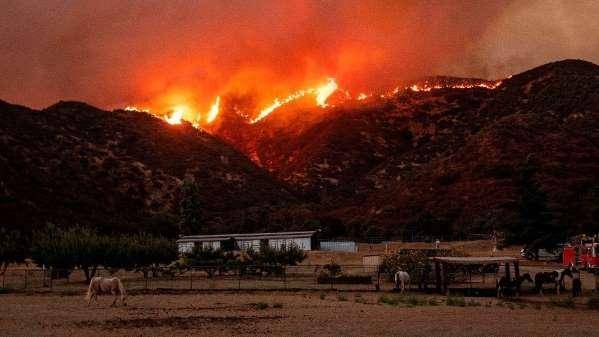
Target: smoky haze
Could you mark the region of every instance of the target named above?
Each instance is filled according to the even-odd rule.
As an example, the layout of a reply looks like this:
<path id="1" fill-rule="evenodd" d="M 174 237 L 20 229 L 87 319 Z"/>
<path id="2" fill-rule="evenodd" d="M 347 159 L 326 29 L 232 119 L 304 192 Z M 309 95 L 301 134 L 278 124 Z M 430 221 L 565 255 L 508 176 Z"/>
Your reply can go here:
<path id="1" fill-rule="evenodd" d="M 441 74 L 489 78 L 498 78 L 550 61 L 566 58 L 580 58 L 599 62 L 599 20 L 593 17 L 599 12 L 599 1 L 495 1 L 274 1 L 35 1 L 3 0 L 0 15 L 0 99 L 39 108 L 61 100 L 81 100 L 105 108 L 114 108 L 132 104 L 140 104 L 164 110 L 177 101 L 186 101 L 201 109 L 207 109 L 214 96 L 230 93 L 253 94 L 261 103 L 305 86 L 320 83 L 329 76 L 335 77 L 341 86 L 354 92 L 392 86 L 400 81 L 427 75 Z"/>

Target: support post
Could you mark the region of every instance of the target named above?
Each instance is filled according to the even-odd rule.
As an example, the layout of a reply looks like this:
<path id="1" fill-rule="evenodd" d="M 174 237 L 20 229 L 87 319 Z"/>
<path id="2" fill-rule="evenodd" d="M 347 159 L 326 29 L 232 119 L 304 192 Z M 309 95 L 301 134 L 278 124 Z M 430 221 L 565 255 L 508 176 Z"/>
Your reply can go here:
<path id="1" fill-rule="evenodd" d="M 442 283 L 441 268 L 441 264 L 439 261 L 435 261 L 435 266 L 436 284 L 436 289 L 438 293 L 442 293 Z"/>
<path id="2" fill-rule="evenodd" d="M 448 293 L 448 282 L 449 284 L 448 270 L 447 263 L 442 263 L 443 279 L 443 293 L 446 294 Z"/>
<path id="3" fill-rule="evenodd" d="M 504 264 L 505 268 L 505 275 L 508 282 L 511 281 L 510 264 L 511 263 L 507 262 Z"/>
<path id="4" fill-rule="evenodd" d="M 381 272 L 381 268 L 380 264 L 378 265 L 377 266 L 377 276 L 376 291 L 380 291 L 380 284 Z"/>
<path id="5" fill-rule="evenodd" d="M 514 274 L 515 280 L 519 281 L 520 277 L 519 263 L 517 260 L 513 262 L 514 268 Z M 516 292 L 519 296 L 520 292 L 521 282 L 516 282 Z"/>

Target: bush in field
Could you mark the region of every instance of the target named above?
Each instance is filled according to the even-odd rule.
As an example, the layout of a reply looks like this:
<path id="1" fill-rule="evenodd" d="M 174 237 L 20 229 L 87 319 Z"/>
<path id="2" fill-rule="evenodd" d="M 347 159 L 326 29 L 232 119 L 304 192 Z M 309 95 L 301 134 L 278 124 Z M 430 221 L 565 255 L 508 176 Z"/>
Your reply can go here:
<path id="1" fill-rule="evenodd" d="M 247 251 L 248 260 L 245 264 L 251 264 L 258 268 L 260 272 L 263 272 L 267 274 L 278 274 L 282 272 L 284 266 L 292 265 L 296 265 L 306 258 L 305 252 L 299 248 L 293 245 L 278 249 L 267 246 L 262 247 L 259 251 L 256 251 L 251 249 Z"/>
<path id="2" fill-rule="evenodd" d="M 446 305 L 449 306 L 455 306 L 464 307 L 466 306 L 466 302 L 464 298 L 465 297 L 452 296 L 448 296 L 446 301 Z"/>
<path id="3" fill-rule="evenodd" d="M 342 272 L 341 267 L 340 265 L 334 262 L 332 262 L 323 266 L 324 271 L 329 275 L 326 275 L 332 278 L 338 277 L 341 273 Z"/>
<path id="4" fill-rule="evenodd" d="M 192 267 L 205 271 L 211 278 L 217 271 L 223 273 L 239 264 L 236 255 L 232 252 L 228 252 L 221 249 L 216 249 L 209 247 L 195 246 L 190 253 L 186 254 L 183 260 L 183 264 L 189 268 Z"/>
<path id="5" fill-rule="evenodd" d="M 0 275 L 3 275 L 7 268 L 9 264 L 23 262 L 25 258 L 26 252 L 24 248 L 24 244 L 22 242 L 20 233 L 16 231 L 10 231 L 4 228 L 0 228 Z"/>

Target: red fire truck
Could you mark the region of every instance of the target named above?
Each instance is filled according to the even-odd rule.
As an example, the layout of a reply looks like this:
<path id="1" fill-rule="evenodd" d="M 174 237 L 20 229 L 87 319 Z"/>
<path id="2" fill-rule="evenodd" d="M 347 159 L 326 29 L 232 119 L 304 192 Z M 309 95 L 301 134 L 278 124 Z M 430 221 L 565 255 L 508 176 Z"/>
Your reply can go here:
<path id="1" fill-rule="evenodd" d="M 563 252 L 563 265 L 566 266 L 574 265 L 589 270 L 599 270 L 599 244 L 593 239 L 592 241 L 582 240 L 575 240 L 575 242 L 565 246 Z"/>

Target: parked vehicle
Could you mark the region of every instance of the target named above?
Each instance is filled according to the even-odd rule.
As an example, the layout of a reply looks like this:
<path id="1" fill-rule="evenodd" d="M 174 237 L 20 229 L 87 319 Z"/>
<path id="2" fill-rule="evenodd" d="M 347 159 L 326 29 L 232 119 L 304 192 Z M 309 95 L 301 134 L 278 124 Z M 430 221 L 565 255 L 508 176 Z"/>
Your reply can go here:
<path id="1" fill-rule="evenodd" d="M 544 249 L 538 249 L 538 254 L 536 257 L 534 250 L 524 247 L 526 248 L 521 249 L 520 254 L 523 257 L 529 260 L 535 260 L 535 259 L 547 261 L 558 261 L 562 259 L 563 247 L 555 248 L 554 250 Z"/>
<path id="2" fill-rule="evenodd" d="M 565 247 L 564 246 L 563 261 L 563 266 L 569 266 L 571 265 L 580 267 L 586 269 L 590 271 L 592 270 L 597 271 L 599 270 L 599 243 L 593 242 L 581 242 L 579 243 L 571 244 Z"/>

